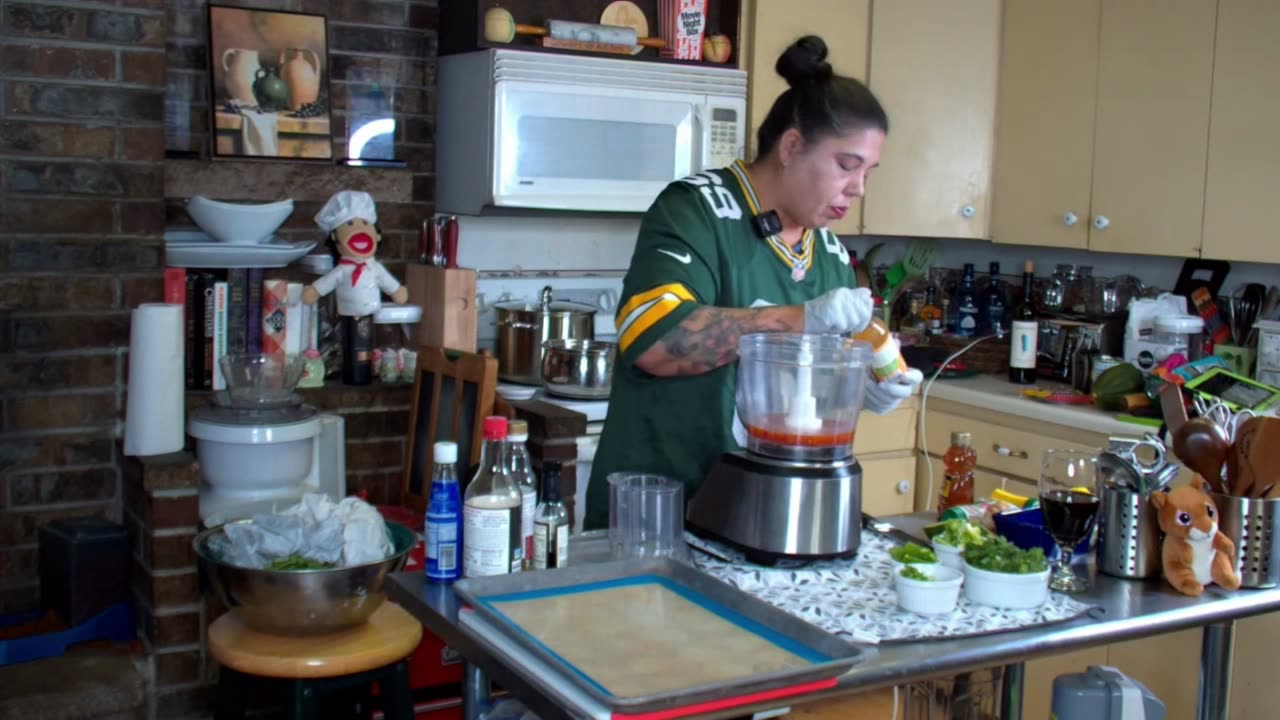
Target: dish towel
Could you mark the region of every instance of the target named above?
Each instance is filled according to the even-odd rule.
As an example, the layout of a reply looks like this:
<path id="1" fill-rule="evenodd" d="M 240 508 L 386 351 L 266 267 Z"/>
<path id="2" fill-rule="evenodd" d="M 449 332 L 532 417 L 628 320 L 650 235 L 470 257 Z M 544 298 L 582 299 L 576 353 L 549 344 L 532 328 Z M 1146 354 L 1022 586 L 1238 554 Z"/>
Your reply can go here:
<path id="1" fill-rule="evenodd" d="M 243 109 L 241 113 L 242 118 L 241 139 L 245 154 L 253 156 L 278 156 L 278 116 L 273 113 L 265 113 L 257 110 Z"/>

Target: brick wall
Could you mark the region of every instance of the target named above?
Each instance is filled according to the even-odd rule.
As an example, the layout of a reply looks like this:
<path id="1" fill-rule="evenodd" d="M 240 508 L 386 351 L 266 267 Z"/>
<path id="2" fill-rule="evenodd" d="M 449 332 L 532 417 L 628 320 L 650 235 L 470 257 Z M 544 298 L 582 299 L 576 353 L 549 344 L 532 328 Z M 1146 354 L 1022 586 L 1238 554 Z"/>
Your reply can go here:
<path id="1" fill-rule="evenodd" d="M 0 299 L 4 344 L 0 346 L 0 614 L 28 607 L 36 602 L 35 544 L 38 525 L 54 517 L 91 514 L 119 518 L 120 477 L 115 435 L 121 409 L 129 306 L 157 295 L 162 261 L 163 106 L 166 24 L 161 0 L 122 2 L 0 2 Z"/>
<path id="2" fill-rule="evenodd" d="M 159 688 L 198 688 L 208 676 L 199 640 L 202 608 L 189 541 L 195 529 L 195 477 L 189 463 L 159 473 L 168 480 L 149 480 L 139 461 L 123 458 L 117 446 L 126 372 L 129 307 L 160 299 L 164 228 L 190 226 L 180 202 L 194 193 L 235 200 L 297 199 L 297 210 L 284 229 L 286 235 L 315 236 L 311 215 L 337 188 L 365 189 L 374 194 L 387 241 L 380 256 L 399 274 L 413 251 L 418 221 L 432 211 L 436 3 L 398 0 L 249 0 L 227 3 L 328 15 L 335 157 L 345 154 L 347 101 L 359 91 L 377 85 L 390 97 L 398 122 L 396 152 L 409 168 L 376 170 L 307 163 L 208 160 L 208 94 L 205 3 L 197 0 L 0 0 L 0 615 L 37 603 L 36 532 L 40 524 L 56 517 L 95 514 L 123 521 L 135 537 L 135 596 L 141 600 L 140 634 L 152 652 L 154 676 Z M 327 389 L 309 394 L 311 403 L 347 417 L 349 486 L 378 502 L 395 502 L 408 410 L 408 388 Z M 162 715 L 179 715 L 201 699 L 193 691 L 161 702 Z M 165 160 L 165 151 L 195 151 L 195 157 Z M 288 269 L 281 276 L 307 279 Z"/>

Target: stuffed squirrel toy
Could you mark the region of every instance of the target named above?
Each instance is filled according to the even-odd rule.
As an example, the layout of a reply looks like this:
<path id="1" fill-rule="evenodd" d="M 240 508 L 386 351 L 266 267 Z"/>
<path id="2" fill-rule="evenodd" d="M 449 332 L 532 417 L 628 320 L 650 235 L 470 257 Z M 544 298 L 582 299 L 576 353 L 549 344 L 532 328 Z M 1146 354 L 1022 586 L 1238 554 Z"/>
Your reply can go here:
<path id="1" fill-rule="evenodd" d="M 1235 568 L 1235 546 L 1218 528 L 1218 511 L 1210 497 L 1196 487 L 1188 485 L 1168 492 L 1155 492 L 1150 500 L 1158 512 L 1159 526 L 1165 534 L 1162 549 L 1163 576 L 1178 592 L 1193 596 L 1201 595 L 1206 585 L 1212 582 L 1228 590 L 1240 588 L 1241 580 Z"/>

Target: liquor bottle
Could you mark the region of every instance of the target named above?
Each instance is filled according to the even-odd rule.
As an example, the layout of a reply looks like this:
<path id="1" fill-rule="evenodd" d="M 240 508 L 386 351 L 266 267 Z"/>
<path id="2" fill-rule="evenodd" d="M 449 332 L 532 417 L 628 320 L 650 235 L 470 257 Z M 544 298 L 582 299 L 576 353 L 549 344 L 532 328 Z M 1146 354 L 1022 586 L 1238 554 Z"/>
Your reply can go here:
<path id="1" fill-rule="evenodd" d="M 479 469 L 467 487 L 464 501 L 463 574 L 466 578 L 513 573 L 521 571 L 522 559 L 521 511 L 522 503 L 521 490 L 513 480 L 507 467 L 505 447 L 508 420 L 500 416 L 488 416 L 483 421 L 483 443 Z"/>
<path id="2" fill-rule="evenodd" d="M 955 299 L 955 324 L 954 331 L 956 335 L 964 337 L 973 336 L 977 330 L 980 312 L 976 290 L 974 265 L 967 262 L 964 266 L 963 277 Z"/>
<path id="3" fill-rule="evenodd" d="M 1000 264 L 996 262 L 990 262 L 989 284 L 983 297 L 982 308 L 982 326 L 984 334 L 1002 334 L 1008 330 L 1008 320 L 1006 316 L 1007 302 L 1004 284 L 1000 279 Z"/>
<path id="4" fill-rule="evenodd" d="M 932 336 L 942 334 L 943 311 L 938 302 L 938 291 L 935 285 L 929 284 L 926 289 L 925 303 L 921 310 L 920 314 L 927 326 L 928 334 Z"/>
<path id="5" fill-rule="evenodd" d="M 543 466 L 542 491 L 542 501 L 537 507 L 534 524 L 534 569 L 553 569 L 568 565 L 570 522 L 569 512 L 560 497 L 561 465 L 556 461 L 546 461 Z"/>
<path id="6" fill-rule="evenodd" d="M 898 336 L 903 346 L 922 345 L 927 342 L 928 326 L 921 316 L 921 301 L 916 297 L 911 297 L 908 312 L 900 322 Z"/>
<path id="7" fill-rule="evenodd" d="M 507 443 L 508 467 L 513 479 L 520 488 L 522 495 L 521 528 L 523 568 L 528 570 L 531 566 L 533 549 L 533 521 L 537 506 L 537 490 L 536 477 L 526 444 L 528 439 L 528 423 L 524 420 L 510 420 L 508 426 Z"/>
<path id="8" fill-rule="evenodd" d="M 461 570 L 458 560 L 459 542 L 461 538 L 462 500 L 456 472 L 457 443 L 443 441 L 435 443 L 433 450 L 434 466 L 425 521 L 425 541 L 426 575 L 430 580 L 440 582 L 451 582 L 460 578 Z"/>
<path id="9" fill-rule="evenodd" d="M 966 432 L 952 432 L 951 437 L 951 445 L 943 456 L 944 470 L 944 478 L 938 505 L 939 516 L 952 507 L 974 503 L 974 476 L 973 471 L 976 464 L 976 452 L 972 447 L 972 435 Z"/>
<path id="10" fill-rule="evenodd" d="M 1034 264 L 1029 260 L 1024 264 L 1023 283 L 1023 297 L 1011 315 L 1011 338 L 1009 362 L 1009 382 L 1017 384 L 1033 384 L 1036 379 L 1037 347 L 1039 326 L 1033 306 Z"/>

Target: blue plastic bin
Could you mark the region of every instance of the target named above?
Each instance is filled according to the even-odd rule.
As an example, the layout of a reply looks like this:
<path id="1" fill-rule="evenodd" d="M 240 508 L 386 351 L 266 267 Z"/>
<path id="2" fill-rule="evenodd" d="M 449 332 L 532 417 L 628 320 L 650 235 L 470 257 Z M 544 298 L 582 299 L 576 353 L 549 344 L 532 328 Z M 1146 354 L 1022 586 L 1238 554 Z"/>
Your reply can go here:
<path id="1" fill-rule="evenodd" d="M 111 606 L 79 625 L 60 631 L 0 641 L 0 666 L 62 655 L 70 645 L 93 640 L 112 640 L 129 643 L 135 639 L 134 615 L 131 603 L 126 601 Z M 40 610 L 0 617 L 0 627 L 11 627 L 38 619 L 44 612 Z"/>

